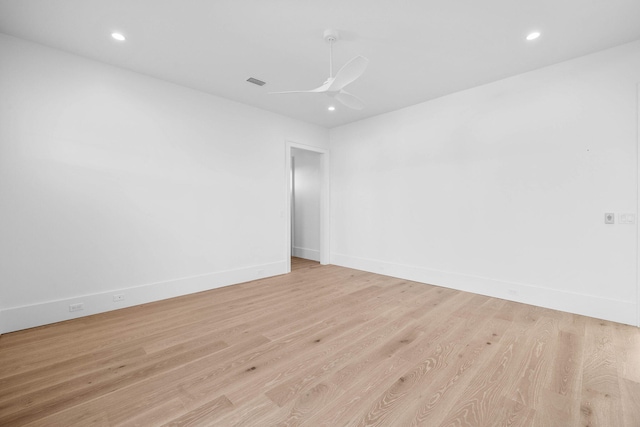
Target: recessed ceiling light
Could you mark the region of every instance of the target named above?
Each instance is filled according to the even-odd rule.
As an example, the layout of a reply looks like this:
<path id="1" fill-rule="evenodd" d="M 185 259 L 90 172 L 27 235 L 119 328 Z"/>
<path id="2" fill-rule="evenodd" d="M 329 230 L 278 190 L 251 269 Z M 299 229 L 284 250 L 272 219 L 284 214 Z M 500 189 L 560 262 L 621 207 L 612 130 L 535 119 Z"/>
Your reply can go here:
<path id="1" fill-rule="evenodd" d="M 531 41 L 536 39 L 540 37 L 541 33 L 539 32 L 533 32 L 529 34 L 528 34 L 526 38 L 526 40 Z"/>
<path id="2" fill-rule="evenodd" d="M 115 32 L 111 34 L 112 38 L 119 41 L 124 41 L 126 40 L 125 36 L 120 33 L 117 33 Z"/>
<path id="3" fill-rule="evenodd" d="M 329 106 L 328 109 L 328 111 L 334 111 L 335 109 L 335 107 L 333 106 Z"/>

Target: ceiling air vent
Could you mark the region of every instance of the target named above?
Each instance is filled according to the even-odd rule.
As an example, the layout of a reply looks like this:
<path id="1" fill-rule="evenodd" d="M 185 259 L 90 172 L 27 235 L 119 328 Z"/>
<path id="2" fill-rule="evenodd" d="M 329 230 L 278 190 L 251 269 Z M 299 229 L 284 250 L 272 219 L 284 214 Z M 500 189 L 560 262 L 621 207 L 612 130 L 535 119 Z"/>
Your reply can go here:
<path id="1" fill-rule="evenodd" d="M 251 77 L 247 79 L 247 83 L 248 82 L 255 84 L 259 86 L 261 86 L 265 85 L 265 82 L 255 78 Z"/>

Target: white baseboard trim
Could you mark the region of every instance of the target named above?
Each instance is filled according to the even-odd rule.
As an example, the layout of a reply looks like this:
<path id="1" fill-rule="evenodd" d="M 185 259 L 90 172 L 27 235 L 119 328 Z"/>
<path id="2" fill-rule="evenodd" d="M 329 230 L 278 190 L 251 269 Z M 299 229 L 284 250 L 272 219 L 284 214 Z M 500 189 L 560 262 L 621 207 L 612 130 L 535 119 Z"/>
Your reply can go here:
<path id="1" fill-rule="evenodd" d="M 115 289 L 111 291 L 46 302 L 25 306 L 7 308 L 0 310 L 0 334 L 34 327 L 104 312 L 199 292 L 278 275 L 286 273 L 287 265 L 285 261 L 253 266 L 240 269 L 218 272 L 126 288 Z M 76 312 L 69 312 L 69 304 L 84 303 L 84 310 Z M 125 294 L 125 301 L 113 302 L 114 294 Z"/>
<path id="2" fill-rule="evenodd" d="M 403 265 L 339 254 L 331 253 L 331 263 L 337 265 L 418 282 L 426 283 L 449 288 L 498 298 L 557 310 L 637 326 L 637 305 L 631 302 L 557 290 L 548 288 L 502 281 L 489 278 L 441 271 L 412 266 Z"/>
<path id="3" fill-rule="evenodd" d="M 305 259 L 316 261 L 320 262 L 320 251 L 318 250 L 303 248 L 297 247 L 293 247 L 292 252 L 293 256 Z"/>

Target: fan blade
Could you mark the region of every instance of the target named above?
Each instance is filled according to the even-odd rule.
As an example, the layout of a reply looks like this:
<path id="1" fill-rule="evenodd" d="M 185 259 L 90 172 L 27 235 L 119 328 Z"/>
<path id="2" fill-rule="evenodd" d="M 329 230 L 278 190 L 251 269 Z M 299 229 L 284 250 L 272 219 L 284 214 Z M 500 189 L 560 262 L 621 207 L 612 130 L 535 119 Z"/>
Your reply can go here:
<path id="1" fill-rule="evenodd" d="M 342 90 L 334 96 L 337 100 L 349 108 L 357 110 L 361 110 L 365 107 L 365 103 L 359 98 L 343 90 Z"/>
<path id="2" fill-rule="evenodd" d="M 363 74 L 370 60 L 362 56 L 357 56 L 344 65 L 338 72 L 335 77 L 330 83 L 328 91 L 335 92 L 339 91 L 346 86 L 354 81 Z"/>
<path id="3" fill-rule="evenodd" d="M 311 90 L 290 91 L 276 92 L 269 92 L 269 94 L 281 94 L 302 93 L 318 93 L 327 92 L 329 87 L 331 83 L 331 81 L 326 82 L 326 83 L 319 87 Z"/>

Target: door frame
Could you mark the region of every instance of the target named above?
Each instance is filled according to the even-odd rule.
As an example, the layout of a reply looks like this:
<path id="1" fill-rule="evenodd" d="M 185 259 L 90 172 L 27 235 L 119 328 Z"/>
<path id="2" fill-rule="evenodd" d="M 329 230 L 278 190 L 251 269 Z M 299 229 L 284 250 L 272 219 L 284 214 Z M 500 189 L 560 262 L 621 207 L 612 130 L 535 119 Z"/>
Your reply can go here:
<path id="1" fill-rule="evenodd" d="M 640 328 L 640 248 L 640 174 L 639 170 L 640 166 L 640 83 L 637 84 L 636 113 L 636 146 L 637 156 L 636 173 L 637 189 L 636 196 L 637 200 L 636 221 L 636 301 L 636 309 L 637 313 L 636 326 Z"/>
<path id="2" fill-rule="evenodd" d="M 288 274 L 291 270 L 291 231 L 292 224 L 291 205 L 291 169 L 292 171 L 291 152 L 292 148 L 304 150 L 320 154 L 320 179 L 321 183 L 320 208 L 320 264 L 324 265 L 329 264 L 330 252 L 330 192 L 329 167 L 330 163 L 329 150 L 321 148 L 310 146 L 287 140 L 286 139 L 285 144 L 285 219 L 285 255 L 287 268 L 285 269 Z"/>

